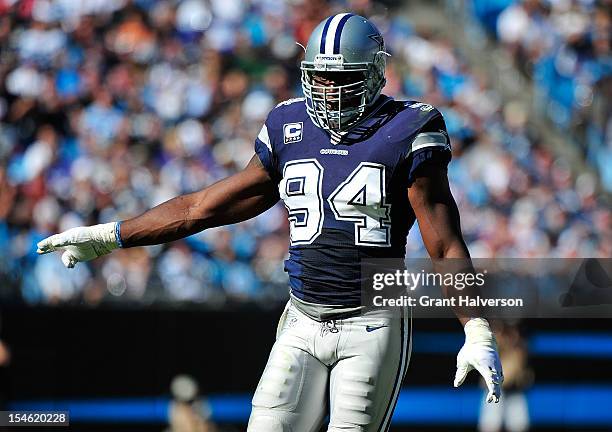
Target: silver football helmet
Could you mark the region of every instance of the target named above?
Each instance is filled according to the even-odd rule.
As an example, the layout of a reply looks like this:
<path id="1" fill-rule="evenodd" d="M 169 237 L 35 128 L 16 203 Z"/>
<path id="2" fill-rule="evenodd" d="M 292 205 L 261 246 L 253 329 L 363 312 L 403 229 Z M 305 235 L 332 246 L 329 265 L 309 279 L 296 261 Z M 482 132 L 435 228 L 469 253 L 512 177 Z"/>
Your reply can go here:
<path id="1" fill-rule="evenodd" d="M 308 42 L 304 59 L 301 63 L 302 76 L 301 80 L 308 114 L 315 124 L 329 132 L 334 140 L 338 141 L 344 134 L 361 120 L 368 107 L 375 102 L 386 82 L 385 75 L 386 55 L 383 37 L 372 22 L 361 16 L 350 13 L 341 13 L 329 17 L 321 22 L 313 31 Z"/>

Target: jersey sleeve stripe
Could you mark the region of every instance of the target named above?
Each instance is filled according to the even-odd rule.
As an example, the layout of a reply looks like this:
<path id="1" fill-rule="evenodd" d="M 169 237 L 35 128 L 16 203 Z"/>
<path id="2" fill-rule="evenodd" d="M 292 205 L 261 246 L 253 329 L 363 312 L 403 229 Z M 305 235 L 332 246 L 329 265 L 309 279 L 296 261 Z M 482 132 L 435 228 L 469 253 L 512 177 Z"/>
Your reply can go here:
<path id="1" fill-rule="evenodd" d="M 446 135 L 440 132 L 427 132 L 418 134 L 414 140 L 413 140 L 409 154 L 417 150 L 428 147 L 446 147 L 448 143 Z"/>
<path id="2" fill-rule="evenodd" d="M 266 145 L 270 152 L 272 152 L 272 148 L 268 133 L 267 126 L 264 124 L 257 138 Z"/>
<path id="3" fill-rule="evenodd" d="M 428 143 L 424 143 L 417 145 L 413 145 L 410 150 L 409 154 L 414 152 L 423 148 L 432 147 L 446 147 L 446 144 L 443 144 L 434 142 L 430 142 Z"/>
<path id="4" fill-rule="evenodd" d="M 447 141 L 445 134 L 438 132 L 425 132 L 417 135 L 413 142 L 413 145 L 419 145 L 423 143 L 429 142 L 443 144 L 441 145 L 446 145 Z"/>

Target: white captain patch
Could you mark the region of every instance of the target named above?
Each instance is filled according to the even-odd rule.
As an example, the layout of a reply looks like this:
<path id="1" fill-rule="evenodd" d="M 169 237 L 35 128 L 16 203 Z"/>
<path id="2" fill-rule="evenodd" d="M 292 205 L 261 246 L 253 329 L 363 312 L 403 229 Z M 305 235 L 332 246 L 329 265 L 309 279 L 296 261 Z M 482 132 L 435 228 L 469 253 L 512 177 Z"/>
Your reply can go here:
<path id="1" fill-rule="evenodd" d="M 302 141 L 303 133 L 303 122 L 297 122 L 295 123 L 287 123 L 283 125 L 283 130 L 284 144 L 288 144 Z"/>

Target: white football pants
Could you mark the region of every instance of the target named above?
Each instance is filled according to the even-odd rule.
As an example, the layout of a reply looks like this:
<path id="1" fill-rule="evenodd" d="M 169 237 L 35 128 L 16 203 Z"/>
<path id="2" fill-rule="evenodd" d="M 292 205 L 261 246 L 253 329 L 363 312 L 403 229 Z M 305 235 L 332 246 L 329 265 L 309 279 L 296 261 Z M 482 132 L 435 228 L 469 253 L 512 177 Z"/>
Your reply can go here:
<path id="1" fill-rule="evenodd" d="M 252 401 L 252 411 L 248 426 L 248 432 L 315 432 L 320 430 L 322 423 L 329 413 L 328 432 L 375 432 L 388 430 L 402 381 L 408 365 L 411 349 L 411 322 L 408 309 L 398 309 L 394 311 L 374 310 L 359 316 L 338 320 L 319 322 L 307 316 L 289 302 L 279 323 L 276 340 Z"/>

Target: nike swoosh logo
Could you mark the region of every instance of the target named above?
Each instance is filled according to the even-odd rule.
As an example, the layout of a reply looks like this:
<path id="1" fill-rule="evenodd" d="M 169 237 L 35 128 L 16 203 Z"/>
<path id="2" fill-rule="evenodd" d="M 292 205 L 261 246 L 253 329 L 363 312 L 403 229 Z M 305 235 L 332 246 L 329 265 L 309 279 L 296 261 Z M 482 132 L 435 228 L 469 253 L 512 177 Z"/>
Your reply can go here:
<path id="1" fill-rule="evenodd" d="M 376 326 L 366 325 L 366 330 L 367 332 L 371 332 L 384 327 L 387 327 L 387 325 L 378 325 Z"/>

